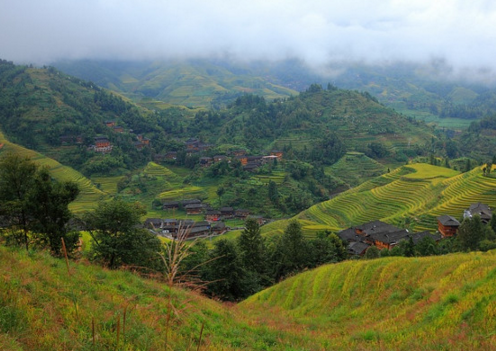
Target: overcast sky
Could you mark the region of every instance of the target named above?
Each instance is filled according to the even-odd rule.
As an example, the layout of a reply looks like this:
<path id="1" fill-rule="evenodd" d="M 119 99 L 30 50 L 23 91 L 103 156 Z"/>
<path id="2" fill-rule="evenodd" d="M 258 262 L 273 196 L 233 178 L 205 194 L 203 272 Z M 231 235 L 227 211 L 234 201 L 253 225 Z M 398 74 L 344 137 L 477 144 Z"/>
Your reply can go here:
<path id="1" fill-rule="evenodd" d="M 338 61 L 390 62 L 395 60 L 424 61 L 443 58 L 456 68 L 488 68 L 496 72 L 496 1 L 487 0 L 219 0 L 0 0 L 0 58 L 20 63 L 44 64 L 59 59 L 99 58 L 128 60 L 192 57 L 227 56 L 245 59 L 270 59 L 299 58 L 314 66 L 321 66 Z"/>

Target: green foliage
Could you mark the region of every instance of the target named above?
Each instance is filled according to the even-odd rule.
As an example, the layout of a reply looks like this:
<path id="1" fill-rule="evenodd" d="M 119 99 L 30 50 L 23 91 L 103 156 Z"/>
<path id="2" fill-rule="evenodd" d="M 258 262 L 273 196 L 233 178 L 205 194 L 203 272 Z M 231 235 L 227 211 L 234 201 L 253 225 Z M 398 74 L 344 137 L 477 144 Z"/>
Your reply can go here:
<path id="1" fill-rule="evenodd" d="M 491 227 L 483 224 L 480 217 L 476 215 L 470 218 L 465 218 L 458 229 L 457 235 L 455 241 L 455 249 L 462 251 L 474 251 L 480 249 L 480 245 L 482 241 L 487 240 L 494 241 L 495 235 Z M 485 247 L 487 248 L 487 243 L 485 243 Z"/>
<path id="2" fill-rule="evenodd" d="M 54 182 L 51 178 L 47 167 L 40 168 L 31 159 L 14 154 L 8 154 L 0 159 L 0 187 L 1 213 L 7 224 L 7 229 L 4 233 L 9 243 L 15 243 L 19 245 L 24 245 L 27 251 L 30 242 L 35 241 L 40 246 L 50 248 L 53 254 L 60 255 L 62 244 L 61 239 L 63 239 L 70 254 L 76 247 L 78 243 L 79 235 L 68 230 L 67 225 L 72 217 L 68 205 L 75 200 L 79 193 L 79 186 L 73 182 Z"/>
<path id="3" fill-rule="evenodd" d="M 141 222 L 140 219 L 146 212 L 140 204 L 136 203 L 127 203 L 120 200 L 114 200 L 112 201 L 99 204 L 96 210 L 86 213 L 83 220 L 86 224 L 87 229 L 90 233 L 93 240 L 90 255 L 92 259 L 101 262 L 109 267 L 114 269 L 124 265 L 138 268 L 153 269 L 159 266 L 159 258 L 157 254 L 160 250 L 160 241 L 155 235 L 150 233 L 146 230 L 138 227 Z"/>
<path id="4" fill-rule="evenodd" d="M 28 198 L 28 208 L 29 214 L 34 220 L 31 226 L 31 229 L 36 239 L 44 246 L 48 246 L 55 255 L 61 255 L 62 245 L 61 239 L 63 238 L 66 249 L 71 253 L 79 243 L 79 233 L 68 230 L 67 225 L 70 220 L 73 216 L 68 207 L 70 203 L 74 201 L 79 193 L 79 186 L 74 182 L 53 182 L 47 168 L 43 168 L 38 171 L 34 181 L 33 189 Z"/>
<path id="5" fill-rule="evenodd" d="M 205 275 L 206 279 L 209 283 L 207 293 L 223 300 L 236 301 L 249 295 L 253 290 L 252 286 L 256 282 L 250 281 L 251 275 L 247 274 L 245 270 L 234 242 L 224 239 L 214 242 L 214 248 L 210 253 L 210 262 L 205 265 L 206 274 Z"/>
<path id="6" fill-rule="evenodd" d="M 370 246 L 366 251 L 364 257 L 366 259 L 375 259 L 380 257 L 381 255 L 380 251 L 379 250 L 376 246 Z"/>

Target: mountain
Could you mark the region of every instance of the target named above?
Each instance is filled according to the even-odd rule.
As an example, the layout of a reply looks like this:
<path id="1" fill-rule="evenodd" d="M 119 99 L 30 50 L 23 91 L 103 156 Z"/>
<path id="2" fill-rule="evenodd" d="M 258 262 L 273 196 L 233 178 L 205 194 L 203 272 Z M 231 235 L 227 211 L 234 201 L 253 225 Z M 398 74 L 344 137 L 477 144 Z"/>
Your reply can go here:
<path id="1" fill-rule="evenodd" d="M 494 295 L 495 287 L 496 257 L 495 252 L 445 255 L 441 257 L 405 258 L 393 257 L 373 260 L 351 261 L 328 265 L 294 276 L 235 305 L 222 304 L 193 292 L 176 287 L 171 288 L 155 280 L 144 279 L 125 271 L 112 271 L 83 262 L 69 262 L 69 271 L 63 261 L 52 257 L 46 252 L 26 252 L 0 246 L 0 264 L 3 268 L 0 280 L 0 349 L 7 350 L 125 349 L 130 350 L 186 349 L 217 350 L 308 350 L 337 349 L 344 350 L 411 349 L 490 350 L 496 347 L 493 333 L 496 327 Z"/>
<path id="2" fill-rule="evenodd" d="M 69 61 L 53 63 L 55 67 L 69 74 L 83 79 L 92 81 L 102 87 L 117 91 L 137 102 L 148 104 L 150 99 L 157 100 L 170 104 L 192 107 L 209 107 L 219 108 L 234 100 L 235 98 L 247 93 L 262 96 L 269 100 L 287 97 L 298 93 L 290 88 L 275 84 L 265 77 L 257 75 L 249 65 L 232 65 L 224 61 L 212 62 L 206 60 L 139 62 L 92 61 L 84 60 L 82 61 Z"/>
<path id="3" fill-rule="evenodd" d="M 473 76 L 469 74 L 456 76 L 450 67 L 443 62 L 434 61 L 426 64 L 400 63 L 377 65 L 351 64 L 332 64 L 320 70 L 313 70 L 300 61 L 291 59 L 274 62 L 262 61 L 247 63 L 203 59 L 178 62 L 129 62 L 107 61 L 73 61 L 55 62 L 54 66 L 65 72 L 83 79 L 90 80 L 101 86 L 117 91 L 144 104 L 153 103 L 156 108 L 160 108 L 160 104 L 154 100 L 181 105 L 211 107 L 217 108 L 228 104 L 243 93 L 249 92 L 270 99 L 290 96 L 307 89 L 312 84 L 317 83 L 326 86 L 329 82 L 343 89 L 366 91 L 386 105 L 412 117 L 455 129 L 466 128 L 470 120 L 479 119 L 496 112 L 495 98 L 496 90 L 493 82 L 467 78 Z"/>
<path id="4" fill-rule="evenodd" d="M 24 66 L 18 66 L 6 61 L 0 61 L 0 125 L 7 138 L 13 142 L 42 153 L 87 174 L 109 172 L 135 168 L 146 164 L 150 159 L 152 147 L 162 149 L 168 142 L 154 113 L 124 100 L 120 97 L 89 82 L 63 74 L 51 67 L 41 69 Z M 143 147 L 139 135 L 153 138 L 154 142 L 151 147 Z M 105 141 L 112 150 L 95 149 L 97 138 Z M 168 113 L 183 115 L 179 109 L 170 109 Z"/>

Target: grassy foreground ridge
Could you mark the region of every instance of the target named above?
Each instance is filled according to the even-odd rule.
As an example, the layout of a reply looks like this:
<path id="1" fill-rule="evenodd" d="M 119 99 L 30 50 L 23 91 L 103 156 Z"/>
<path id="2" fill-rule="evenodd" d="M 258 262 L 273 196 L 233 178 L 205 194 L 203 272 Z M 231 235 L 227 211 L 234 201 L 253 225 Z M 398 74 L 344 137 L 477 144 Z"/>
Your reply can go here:
<path id="1" fill-rule="evenodd" d="M 496 253 L 451 254 L 443 257 L 406 258 L 396 257 L 366 261 L 351 261 L 325 266 L 298 275 L 259 293 L 236 306 L 227 306 L 188 291 L 173 288 L 172 292 L 163 284 L 138 278 L 130 273 L 106 270 L 96 266 L 72 263 L 69 278 L 64 262 L 43 253 L 30 254 L 0 247 L 0 340 L 0 350 L 163 350 L 196 350 L 199 344 L 202 350 L 441 350 L 490 350 L 496 348 Z M 167 333 L 167 312 L 170 307 L 169 298 L 174 309 Z M 92 320 L 96 328 L 92 333 Z"/>

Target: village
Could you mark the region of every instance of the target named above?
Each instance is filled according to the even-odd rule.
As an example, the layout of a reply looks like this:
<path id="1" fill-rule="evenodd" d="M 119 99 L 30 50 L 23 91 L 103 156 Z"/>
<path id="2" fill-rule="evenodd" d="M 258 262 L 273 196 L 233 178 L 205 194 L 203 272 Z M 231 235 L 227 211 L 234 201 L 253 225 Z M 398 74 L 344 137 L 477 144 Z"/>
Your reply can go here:
<path id="1" fill-rule="evenodd" d="M 187 215 L 195 215 L 204 214 L 204 221 L 195 221 L 188 219 L 171 219 L 149 218 L 145 220 L 144 226 L 157 235 L 169 238 L 174 240 L 179 238 L 186 239 L 204 238 L 208 237 L 221 235 L 231 230 L 242 229 L 241 227 L 237 227 L 233 228 L 226 226 L 225 222 L 234 219 L 240 221 L 244 221 L 249 218 L 255 219 L 260 226 L 266 224 L 268 220 L 261 216 L 251 215 L 249 210 L 241 209 L 235 209 L 231 207 L 222 207 L 218 210 L 213 209 L 210 205 L 203 203 L 199 198 L 179 201 L 171 201 L 163 203 L 163 210 L 169 210 L 184 209 Z"/>

